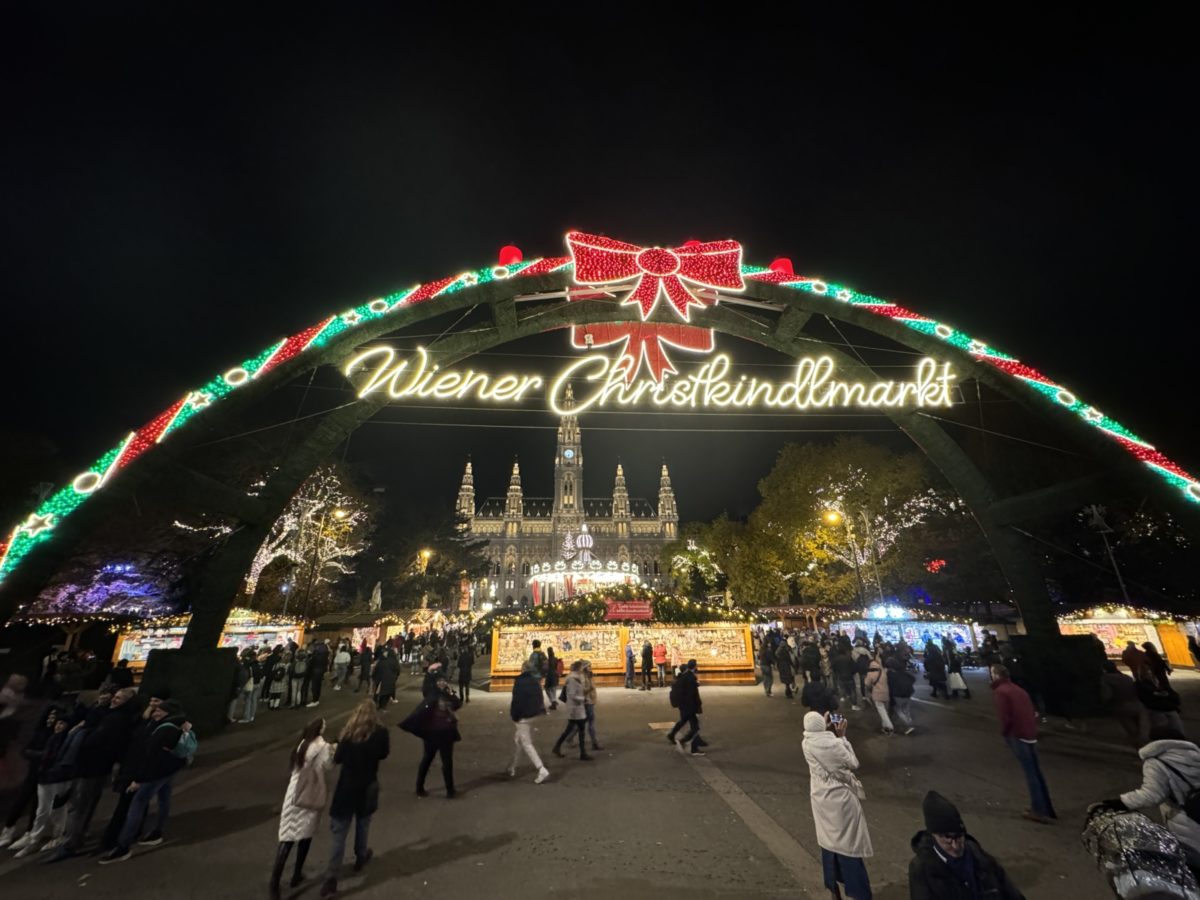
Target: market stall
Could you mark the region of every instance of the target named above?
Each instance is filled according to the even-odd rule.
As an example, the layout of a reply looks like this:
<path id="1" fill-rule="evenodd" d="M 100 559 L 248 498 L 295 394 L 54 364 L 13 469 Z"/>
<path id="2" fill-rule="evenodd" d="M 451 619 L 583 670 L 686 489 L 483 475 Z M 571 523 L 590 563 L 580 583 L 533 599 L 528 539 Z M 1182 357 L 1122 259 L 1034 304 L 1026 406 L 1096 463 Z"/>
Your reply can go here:
<path id="1" fill-rule="evenodd" d="M 1132 640 L 1139 648 L 1147 641 L 1168 659 L 1169 664 L 1191 667 L 1195 665 L 1188 649 L 1186 626 L 1170 614 L 1142 608 L 1121 606 L 1105 606 L 1079 611 L 1059 618 L 1059 629 L 1063 635 L 1084 634 L 1096 635 L 1104 645 L 1106 655 L 1117 660 Z"/>
<path id="2" fill-rule="evenodd" d="M 328 640 L 335 645 L 346 638 L 353 647 L 359 647 L 365 639 L 370 648 L 383 643 L 394 637 L 402 637 L 406 632 L 408 620 L 397 611 L 369 611 L 350 613 L 334 613 L 319 617 L 307 633 L 308 640 Z"/>
<path id="3" fill-rule="evenodd" d="M 491 680 L 492 689 L 508 689 L 532 651 L 532 640 L 541 640 L 543 650 L 551 646 L 568 667 L 577 658 L 590 662 L 599 685 L 623 684 L 625 668 L 625 646 L 633 641 L 639 672 L 642 643 L 660 644 L 684 660 L 695 659 L 703 683 L 755 684 L 750 624 L 757 616 L 742 610 L 707 604 L 630 585 L 579 596 L 564 603 L 545 605 L 515 615 L 496 617 L 492 633 Z"/>
<path id="4" fill-rule="evenodd" d="M 833 629 L 853 636 L 859 632 L 871 642 L 877 632 L 884 641 L 897 643 L 902 639 L 919 653 L 930 640 L 939 645 L 943 637 L 949 637 L 957 647 L 963 650 L 974 649 L 977 645 L 977 636 L 974 623 L 964 618 L 928 610 L 907 608 L 893 605 L 880 605 L 867 610 L 866 617 L 839 619 L 833 623 Z"/>
<path id="5" fill-rule="evenodd" d="M 238 648 L 270 646 L 291 641 L 302 645 L 307 623 L 302 618 L 286 617 L 239 608 L 231 611 L 221 635 L 219 646 Z M 191 617 L 190 613 L 142 621 L 119 630 L 113 660 L 127 659 L 131 669 L 138 670 L 144 667 L 151 651 L 158 649 L 180 649 Z"/>

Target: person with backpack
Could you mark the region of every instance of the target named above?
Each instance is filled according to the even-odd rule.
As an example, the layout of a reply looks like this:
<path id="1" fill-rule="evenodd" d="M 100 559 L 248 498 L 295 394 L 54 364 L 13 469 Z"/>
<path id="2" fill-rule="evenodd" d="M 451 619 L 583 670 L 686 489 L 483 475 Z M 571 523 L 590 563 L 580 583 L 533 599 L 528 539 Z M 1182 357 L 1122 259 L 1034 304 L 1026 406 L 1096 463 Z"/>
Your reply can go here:
<path id="1" fill-rule="evenodd" d="M 1159 726 L 1150 731 L 1150 742 L 1140 749 L 1143 783 L 1138 789 L 1121 794 L 1119 798 L 1103 801 L 1100 806 L 1118 810 L 1139 810 L 1158 806 L 1167 829 L 1176 837 L 1185 853 L 1188 865 L 1194 870 L 1200 869 L 1200 747 L 1185 738 L 1180 730 L 1167 726 Z"/>
<path id="2" fill-rule="evenodd" d="M 288 671 L 290 688 L 289 699 L 290 708 L 297 708 L 308 703 L 308 677 L 309 655 L 307 651 L 302 648 L 297 648 L 292 658 Z"/>
<path id="3" fill-rule="evenodd" d="M 533 667 L 533 675 L 540 681 L 545 677 L 547 670 L 547 659 L 546 655 L 541 648 L 541 641 L 535 638 L 532 642 L 532 651 L 530 655 L 529 660 Z"/>
<path id="4" fill-rule="evenodd" d="M 507 771 L 510 777 L 515 777 L 522 752 L 537 769 L 536 783 L 541 784 L 551 775 L 543 763 L 532 742 L 531 728 L 534 718 L 545 712 L 542 690 L 534 672 L 534 663 L 529 659 L 522 665 L 522 672 L 514 681 L 509 715 L 514 723 L 514 751 L 512 761 Z"/>
<path id="5" fill-rule="evenodd" d="M 270 656 L 267 663 L 273 666 L 269 688 L 269 700 L 268 704 L 270 709 L 279 709 L 285 702 L 289 678 L 288 673 L 289 660 L 287 656 L 283 654 Z"/>
<path id="6" fill-rule="evenodd" d="M 140 762 L 132 773 L 132 781 L 125 790 L 133 795 L 125 821 L 117 840 L 117 846 L 98 860 L 102 865 L 129 859 L 134 841 L 144 846 L 161 845 L 170 807 L 171 788 L 174 776 L 191 760 L 197 748 L 197 740 L 178 700 L 168 699 L 153 708 L 150 716 L 151 730 L 142 739 Z M 157 797 L 158 816 L 155 828 L 138 840 L 151 799 Z"/>
<path id="7" fill-rule="evenodd" d="M 870 704 L 865 684 L 865 680 L 869 669 L 871 654 L 865 640 L 856 640 L 851 652 L 851 656 L 854 664 L 857 695 L 863 701 Z"/>
<path id="8" fill-rule="evenodd" d="M 559 669 L 560 663 L 555 654 L 553 647 L 547 647 L 546 658 L 546 670 L 544 674 L 544 688 L 549 704 L 549 710 L 557 710 L 558 700 L 556 694 L 560 673 Z"/>
<path id="9" fill-rule="evenodd" d="M 627 640 L 625 648 L 625 689 L 634 689 L 635 673 L 635 654 L 632 640 Z"/>
<path id="10" fill-rule="evenodd" d="M 892 714 L 902 735 L 911 735 L 915 730 L 911 716 L 910 706 L 915 686 L 915 676 L 906 670 L 903 660 L 897 656 L 891 656 L 886 661 L 886 674 L 892 705 Z"/>
<path id="11" fill-rule="evenodd" d="M 317 718 L 308 724 L 301 733 L 299 744 L 291 753 L 289 769 L 290 775 L 280 815 L 277 852 L 269 885 L 270 900 L 279 900 L 283 872 L 293 847 L 298 849 L 290 885 L 297 888 L 305 879 L 303 869 L 320 816 L 328 801 L 326 774 L 331 768 L 334 747 L 323 739 L 326 723 L 323 718 Z"/>
<path id="12" fill-rule="evenodd" d="M 587 717 L 585 705 L 586 693 L 582 674 L 583 660 L 576 660 L 572 665 L 564 686 L 564 690 L 568 721 L 566 727 L 551 750 L 557 756 L 562 757 L 561 747 L 569 735 L 574 731 L 578 734 L 581 761 L 594 759 L 587 753 L 584 733 Z"/>
<path id="13" fill-rule="evenodd" d="M 423 701 L 398 727 L 423 740 L 423 755 L 418 768 L 416 783 L 416 796 L 426 798 L 425 781 L 435 756 L 440 756 L 446 796 L 450 800 L 457 796 L 454 780 L 453 761 L 454 744 L 461 740 L 456 713 L 463 701 L 450 691 L 439 661 L 430 665 L 423 688 Z"/>

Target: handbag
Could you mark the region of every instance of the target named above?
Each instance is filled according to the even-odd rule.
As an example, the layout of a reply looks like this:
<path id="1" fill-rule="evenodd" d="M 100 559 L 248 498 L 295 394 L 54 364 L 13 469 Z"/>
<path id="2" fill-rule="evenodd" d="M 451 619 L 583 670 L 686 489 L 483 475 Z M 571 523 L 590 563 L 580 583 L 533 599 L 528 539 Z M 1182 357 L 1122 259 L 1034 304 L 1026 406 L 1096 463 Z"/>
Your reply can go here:
<path id="1" fill-rule="evenodd" d="M 294 800 L 294 805 L 302 809 L 315 810 L 321 810 L 326 806 L 328 795 L 327 785 L 324 777 L 318 766 L 305 764 L 301 769 L 298 776 Z"/>
<path id="2" fill-rule="evenodd" d="M 968 690 L 967 686 L 963 677 L 960 673 L 954 672 L 949 675 L 948 683 L 951 690 Z"/>

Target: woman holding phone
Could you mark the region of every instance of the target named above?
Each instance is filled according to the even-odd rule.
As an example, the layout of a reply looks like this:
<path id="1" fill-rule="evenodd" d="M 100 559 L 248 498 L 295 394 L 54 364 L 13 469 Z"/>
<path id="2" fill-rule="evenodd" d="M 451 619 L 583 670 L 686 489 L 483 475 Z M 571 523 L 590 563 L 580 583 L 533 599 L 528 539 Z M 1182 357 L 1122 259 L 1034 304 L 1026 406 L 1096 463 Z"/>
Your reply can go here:
<path id="1" fill-rule="evenodd" d="M 841 898 L 839 883 L 845 886 L 845 896 L 854 900 L 871 900 L 872 894 L 864 859 L 874 855 L 862 805 L 865 793 L 855 773 L 859 764 L 846 735 L 848 723 L 840 717 L 835 724 L 831 714 L 808 712 L 804 718 L 803 751 L 810 770 L 810 796 L 818 844 L 821 848 L 824 882 L 834 898 Z"/>

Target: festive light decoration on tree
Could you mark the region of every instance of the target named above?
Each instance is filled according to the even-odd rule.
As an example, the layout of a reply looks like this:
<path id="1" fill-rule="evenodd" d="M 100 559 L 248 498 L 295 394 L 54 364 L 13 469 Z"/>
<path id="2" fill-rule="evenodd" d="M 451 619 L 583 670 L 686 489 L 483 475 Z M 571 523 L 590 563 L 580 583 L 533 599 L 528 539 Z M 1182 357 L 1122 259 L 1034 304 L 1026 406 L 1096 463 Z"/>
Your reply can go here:
<path id="1" fill-rule="evenodd" d="M 32 550 L 54 536 L 58 524 L 104 485 L 116 473 L 199 414 L 260 375 L 315 347 L 323 347 L 336 335 L 388 315 L 397 309 L 499 280 L 548 274 L 576 265 L 575 279 L 583 284 L 609 285 L 638 280 L 626 302 L 637 302 L 644 320 L 662 292 L 685 321 L 692 306 L 715 303 L 687 288 L 686 282 L 709 288 L 742 290 L 746 279 L 782 285 L 887 318 L 939 340 L 1015 378 L 1112 439 L 1190 501 L 1200 504 L 1200 480 L 1116 421 L 1037 370 L 947 324 L 924 317 L 902 307 L 840 285 L 790 273 L 779 259 L 775 268 L 741 264 L 742 247 L 736 241 L 690 242 L 672 250 L 641 247 L 572 231 L 566 238 L 573 255 L 505 264 L 445 278 L 382 297 L 328 317 L 217 376 L 175 402 L 37 507 L 31 529 L 28 515 L 0 539 L 0 584 Z"/>

